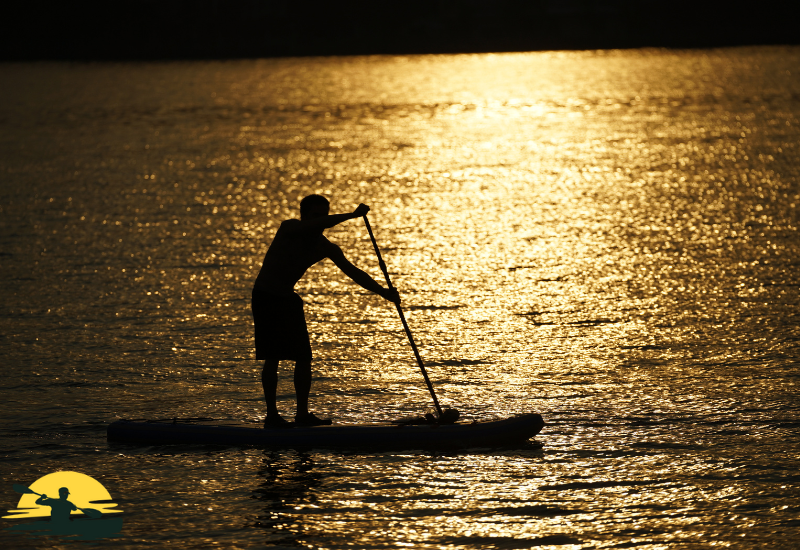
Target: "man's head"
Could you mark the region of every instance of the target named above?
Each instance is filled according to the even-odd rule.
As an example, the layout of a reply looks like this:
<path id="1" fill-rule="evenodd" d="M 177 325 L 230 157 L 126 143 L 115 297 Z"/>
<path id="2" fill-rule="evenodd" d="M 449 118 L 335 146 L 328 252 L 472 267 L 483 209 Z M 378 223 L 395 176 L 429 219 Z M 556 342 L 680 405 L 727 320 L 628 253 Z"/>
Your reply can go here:
<path id="1" fill-rule="evenodd" d="M 69 488 L 63 487 L 59 489 L 59 494 L 60 498 L 64 499 L 68 498 L 67 497 L 70 493 L 68 489 Z"/>
<path id="2" fill-rule="evenodd" d="M 300 213 L 301 219 L 312 219 L 328 215 L 329 209 L 329 203 L 328 199 L 321 195 L 313 194 L 305 197 L 300 204 Z"/>

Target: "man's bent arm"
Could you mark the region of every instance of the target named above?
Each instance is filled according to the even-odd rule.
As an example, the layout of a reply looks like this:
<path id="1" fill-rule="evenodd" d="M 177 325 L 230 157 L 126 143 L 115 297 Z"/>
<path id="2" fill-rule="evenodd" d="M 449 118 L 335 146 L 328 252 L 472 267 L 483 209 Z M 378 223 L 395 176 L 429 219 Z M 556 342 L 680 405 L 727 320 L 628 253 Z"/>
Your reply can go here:
<path id="1" fill-rule="evenodd" d="M 383 297 L 388 300 L 398 303 L 400 302 L 399 296 L 397 295 L 396 291 L 392 292 L 379 284 L 368 274 L 351 263 L 344 255 L 337 246 L 337 253 L 331 254 L 330 258 L 347 276 L 362 287 Z"/>
<path id="2" fill-rule="evenodd" d="M 365 289 L 378 294 L 382 294 L 385 288 L 378 283 L 367 273 L 351 264 L 350 267 L 342 270 L 343 272 L 355 282 Z"/>
<path id="3" fill-rule="evenodd" d="M 352 213 L 332 214 L 308 220 L 299 220 L 286 228 L 288 233 L 301 232 L 310 232 L 327 229 L 348 220 L 364 216 L 370 210 L 366 205 L 360 204 Z"/>

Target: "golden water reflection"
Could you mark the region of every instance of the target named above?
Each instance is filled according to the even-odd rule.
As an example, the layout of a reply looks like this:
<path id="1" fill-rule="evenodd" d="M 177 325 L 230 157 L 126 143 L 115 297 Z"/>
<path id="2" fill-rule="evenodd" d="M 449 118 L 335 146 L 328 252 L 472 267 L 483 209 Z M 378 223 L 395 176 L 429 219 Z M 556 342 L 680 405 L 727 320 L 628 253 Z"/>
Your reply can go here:
<path id="1" fill-rule="evenodd" d="M 798 204 L 798 49 L 754 48 L 701 51 L 636 51 L 241 61 L 228 63 L 3 67 L 2 116 L 13 133 L 3 132 L 3 166 L 14 185 L 3 187 L 4 338 L 11 344 L 7 362 L 19 365 L 13 401 L 40 433 L 58 432 L 65 405 L 80 423 L 115 417 L 206 417 L 254 420 L 264 415 L 251 341 L 250 288 L 269 240 L 282 219 L 295 215 L 299 198 L 314 191 L 329 194 L 336 212 L 367 202 L 375 234 L 440 398 L 470 420 L 537 410 L 548 421 L 537 448 L 435 455 L 416 452 L 374 455 L 182 449 L 171 452 L 116 450 L 87 464 L 115 480 L 141 513 L 135 543 L 179 539 L 195 545 L 292 544 L 322 548 L 409 545 L 416 548 L 465 548 L 528 544 L 548 547 L 711 545 L 780 544 L 794 526 L 796 413 Z M 359 289 L 331 265 L 322 263 L 300 284 L 316 354 L 315 410 L 344 424 L 418 414 L 431 403 L 393 308 Z M 355 263 L 381 278 L 364 226 L 356 219 L 327 232 Z M 284 369 L 279 388 L 280 407 L 292 411 L 292 381 Z M 28 449 L 43 464 L 58 462 L 36 440 Z M 154 478 L 174 496 L 168 506 L 153 488 Z M 147 517 L 166 518 L 156 529 Z"/>

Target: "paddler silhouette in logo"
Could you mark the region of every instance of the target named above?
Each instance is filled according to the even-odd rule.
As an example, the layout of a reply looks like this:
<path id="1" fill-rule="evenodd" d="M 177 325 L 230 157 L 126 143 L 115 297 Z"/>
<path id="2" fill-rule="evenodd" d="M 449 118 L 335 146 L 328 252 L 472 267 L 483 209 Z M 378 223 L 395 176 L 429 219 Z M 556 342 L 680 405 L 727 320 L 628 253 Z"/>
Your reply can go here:
<path id="1" fill-rule="evenodd" d="M 79 508 L 67 499 L 70 493 L 67 487 L 61 487 L 59 490 L 59 499 L 50 498 L 45 494 L 41 495 L 35 502 L 35 504 L 47 506 L 51 507 L 51 521 L 56 522 L 66 522 L 70 521 L 70 515 L 72 511 L 77 511 Z M 86 514 L 93 518 L 95 514 Z M 95 510 L 99 518 L 100 513 Z"/>

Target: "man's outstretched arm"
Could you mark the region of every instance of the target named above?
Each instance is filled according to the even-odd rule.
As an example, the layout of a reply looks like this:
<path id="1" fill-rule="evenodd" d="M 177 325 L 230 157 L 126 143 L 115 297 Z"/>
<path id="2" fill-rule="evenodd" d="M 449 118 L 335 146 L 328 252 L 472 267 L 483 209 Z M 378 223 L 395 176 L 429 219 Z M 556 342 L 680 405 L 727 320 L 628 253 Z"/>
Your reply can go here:
<path id="1" fill-rule="evenodd" d="M 395 289 L 389 289 L 385 288 L 378 283 L 368 274 L 351 263 L 344 255 L 340 248 L 334 245 L 336 251 L 329 256 L 332 261 L 350 278 L 355 282 L 364 288 L 381 296 L 384 298 L 397 304 L 401 301 L 399 295 Z"/>
<path id="2" fill-rule="evenodd" d="M 345 221 L 366 215 L 370 210 L 368 206 L 364 204 L 360 204 L 352 213 L 336 214 L 330 214 L 316 218 L 296 220 L 286 229 L 288 233 L 303 232 L 310 232 L 322 230 L 333 227 Z"/>

